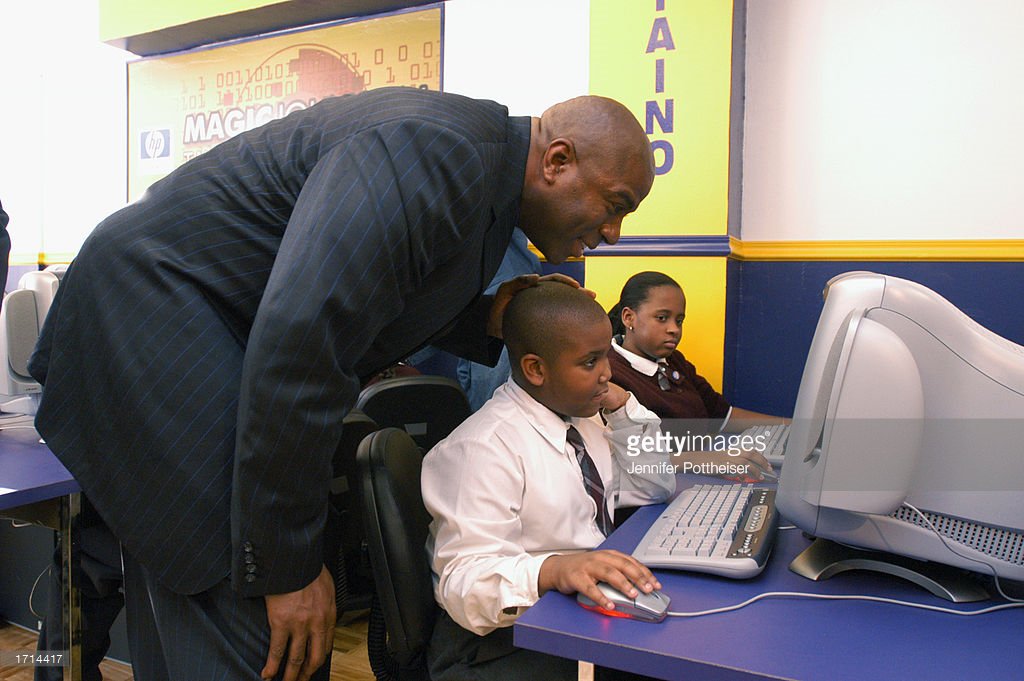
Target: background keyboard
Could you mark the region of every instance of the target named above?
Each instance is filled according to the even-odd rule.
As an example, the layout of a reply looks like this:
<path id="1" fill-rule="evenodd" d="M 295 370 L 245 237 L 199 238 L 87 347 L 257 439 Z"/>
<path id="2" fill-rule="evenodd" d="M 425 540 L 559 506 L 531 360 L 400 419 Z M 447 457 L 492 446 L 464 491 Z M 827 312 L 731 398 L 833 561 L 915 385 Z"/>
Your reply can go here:
<path id="1" fill-rule="evenodd" d="M 644 536 L 632 554 L 637 560 L 649 567 L 676 569 L 711 573 L 732 578 L 747 578 L 758 574 L 763 569 L 774 543 L 777 526 L 774 489 L 734 484 L 710 484 L 696 486 L 683 491 L 670 503 Z"/>
<path id="2" fill-rule="evenodd" d="M 786 444 L 790 430 L 790 425 L 774 424 L 776 425 L 760 425 L 751 427 L 744 430 L 741 435 L 756 438 L 763 435 L 766 446 L 762 453 L 772 466 L 779 467 L 783 464 Z"/>

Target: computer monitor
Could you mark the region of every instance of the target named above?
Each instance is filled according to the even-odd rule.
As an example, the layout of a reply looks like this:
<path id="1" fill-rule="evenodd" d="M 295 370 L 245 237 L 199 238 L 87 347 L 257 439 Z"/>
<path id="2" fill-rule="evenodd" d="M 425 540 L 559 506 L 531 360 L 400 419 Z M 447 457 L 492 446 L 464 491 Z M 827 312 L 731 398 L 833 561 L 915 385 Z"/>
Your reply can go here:
<path id="1" fill-rule="evenodd" d="M 36 271 L 22 275 L 17 289 L 6 295 L 0 308 L 0 355 L 5 365 L 0 374 L 0 427 L 11 424 L 15 415 L 33 416 L 36 412 L 42 387 L 29 375 L 27 365 L 39 336 L 42 323 L 51 305 L 60 280 L 54 272 Z"/>
<path id="2" fill-rule="evenodd" d="M 44 271 L 53 273 L 57 277 L 58 281 L 61 280 L 66 273 L 70 265 L 66 263 L 58 263 L 56 264 L 48 265 Z"/>
<path id="3" fill-rule="evenodd" d="M 1024 348 L 983 328 L 934 291 L 908 280 L 866 272 L 853 272 L 836 277 L 827 284 L 824 304 L 804 369 L 779 484 L 777 504 L 783 517 L 813 536 L 852 546 L 1016 580 L 1024 580 Z M 818 565 L 801 574 L 836 572 L 845 568 Z M 860 557 L 850 565 L 867 568 L 867 562 Z M 885 570 L 907 576 L 902 568 Z"/>

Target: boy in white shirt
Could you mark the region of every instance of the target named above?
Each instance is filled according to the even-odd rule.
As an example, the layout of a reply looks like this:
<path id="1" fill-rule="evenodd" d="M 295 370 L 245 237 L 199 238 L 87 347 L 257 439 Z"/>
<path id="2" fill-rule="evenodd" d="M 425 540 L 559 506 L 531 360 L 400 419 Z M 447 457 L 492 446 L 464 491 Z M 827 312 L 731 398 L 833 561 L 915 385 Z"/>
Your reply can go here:
<path id="1" fill-rule="evenodd" d="M 653 436 L 660 421 L 629 394 L 609 381 L 610 322 L 601 307 L 583 291 L 558 283 L 544 283 L 516 294 L 504 314 L 503 333 L 512 364 L 512 376 L 483 407 L 428 453 L 422 466 L 423 499 L 433 518 L 428 543 L 435 580 L 435 598 L 448 615 L 439 617 L 428 656 L 433 679 L 555 679 L 576 677 L 576 663 L 512 647 L 511 624 L 548 589 L 570 594 L 579 591 L 607 607 L 613 607 L 595 585 L 603 581 L 632 596 L 661 587 L 649 570 L 630 556 L 611 550 L 594 551 L 610 530 L 616 507 L 664 501 L 674 490 L 674 478 L 666 453 L 625 452 L 629 436 Z"/>

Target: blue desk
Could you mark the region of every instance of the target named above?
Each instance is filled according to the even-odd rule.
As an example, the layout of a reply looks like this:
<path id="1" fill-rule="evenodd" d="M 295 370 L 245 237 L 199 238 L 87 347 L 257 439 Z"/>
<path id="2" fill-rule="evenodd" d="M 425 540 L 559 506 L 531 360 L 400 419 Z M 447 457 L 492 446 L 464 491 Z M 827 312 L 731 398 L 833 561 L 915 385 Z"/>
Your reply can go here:
<path id="1" fill-rule="evenodd" d="M 72 540 L 80 509 L 79 486 L 68 471 L 40 440 L 32 429 L 7 429 L 0 432 L 0 516 L 8 517 L 35 523 L 57 530 L 62 534 L 62 567 L 65 589 L 63 596 L 65 602 L 64 617 L 65 638 L 68 643 L 68 665 L 64 667 L 64 677 L 73 681 L 81 680 L 81 619 L 79 594 L 71 579 L 71 566 L 77 558 Z"/>
<path id="2" fill-rule="evenodd" d="M 80 488 L 69 472 L 39 439 L 33 430 L 0 430 L 0 511 L 79 492 Z"/>
<path id="3" fill-rule="evenodd" d="M 574 597 L 549 592 L 515 623 L 514 639 L 517 646 L 665 679 L 730 680 L 756 678 L 820 679 L 830 681 L 876 679 L 1020 679 L 1024 673 L 1024 609 L 1013 609 L 969 618 L 885 604 L 856 601 L 768 599 L 734 612 L 691 618 L 668 618 L 659 625 L 608 617 L 579 608 Z M 695 611 L 736 604 L 765 591 L 791 591 L 836 594 L 866 594 L 969 610 L 989 604 L 951 605 L 899 579 L 865 573 L 847 573 L 823 582 L 811 582 L 787 570 L 791 559 L 810 544 L 798 530 L 783 530 L 764 572 L 752 580 L 737 581 L 694 573 L 655 571 L 675 611 Z M 630 553 L 663 506 L 640 509 L 602 546 Z"/>

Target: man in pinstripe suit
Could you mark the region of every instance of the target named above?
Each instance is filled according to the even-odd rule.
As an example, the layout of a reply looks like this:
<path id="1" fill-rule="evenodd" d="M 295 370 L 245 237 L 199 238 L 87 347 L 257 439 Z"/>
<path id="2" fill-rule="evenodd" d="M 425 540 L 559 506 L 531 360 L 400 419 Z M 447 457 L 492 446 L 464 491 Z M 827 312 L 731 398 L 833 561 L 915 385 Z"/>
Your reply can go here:
<path id="1" fill-rule="evenodd" d="M 122 543 L 133 660 L 139 679 L 309 678 L 329 654 L 334 631 L 333 586 L 322 560 L 330 465 L 343 418 L 355 401 L 361 380 L 429 342 L 475 360 L 493 363 L 500 349 L 500 317 L 505 302 L 530 279 L 506 286 L 492 299 L 478 295 L 494 274 L 517 224 L 553 264 L 618 237 L 622 218 L 644 199 L 653 182 L 653 162 L 645 133 L 627 109 L 608 99 L 585 96 L 554 106 L 540 118 L 512 117 L 494 102 L 410 89 L 386 89 L 331 99 L 226 141 L 153 185 L 143 198 L 103 221 L 84 244 L 59 290 L 32 362 L 32 374 L 46 386 L 36 425 Z"/>
<path id="2" fill-rule="evenodd" d="M 9 235 L 6 229 L 9 221 L 9 217 L 0 203 L 0 286 L 6 287 L 9 263 L 9 257 L 11 244 Z M 0 290 L 1 297 L 4 290 Z"/>

